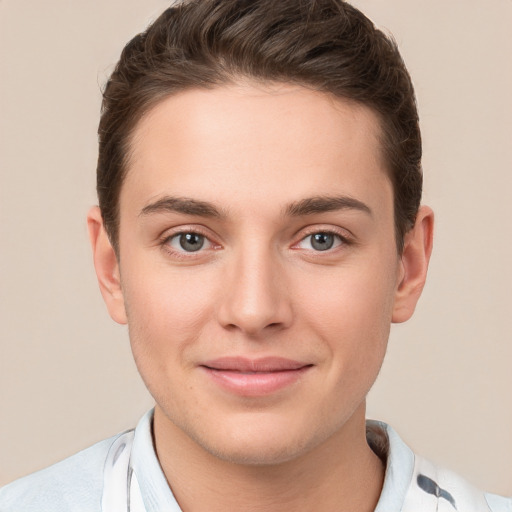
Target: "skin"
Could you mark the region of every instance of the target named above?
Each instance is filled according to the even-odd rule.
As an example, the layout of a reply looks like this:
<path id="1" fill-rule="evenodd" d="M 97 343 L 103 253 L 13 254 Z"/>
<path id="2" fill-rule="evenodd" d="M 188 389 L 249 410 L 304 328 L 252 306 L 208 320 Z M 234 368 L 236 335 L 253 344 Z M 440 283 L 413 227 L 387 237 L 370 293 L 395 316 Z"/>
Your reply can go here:
<path id="1" fill-rule="evenodd" d="M 397 255 L 393 217 L 393 192 L 378 145 L 379 122 L 369 108 L 297 86 L 278 84 L 264 86 L 246 83 L 207 90 L 189 90 L 165 99 L 144 116 L 135 129 L 127 177 L 120 196 L 119 261 L 110 244 L 97 207 L 89 212 L 88 223 L 100 288 L 113 320 L 128 324 L 136 364 L 155 401 L 154 433 L 157 456 L 183 511 L 255 510 L 374 510 L 383 482 L 383 465 L 367 445 L 365 437 L 365 397 L 376 378 L 384 357 L 391 323 L 406 321 L 412 314 L 424 284 L 432 243 L 433 213 L 422 206 L 414 228 L 406 235 L 404 253 Z M 250 397 L 224 389 L 204 370 L 205 361 L 234 355 L 252 359 L 277 355 L 309 366 L 293 383 L 270 393 Z M 197 233 L 204 238 L 201 250 L 188 253 L 180 244 L 185 233 Z M 332 247 L 322 251 L 314 243 L 313 234 L 331 233 Z"/>

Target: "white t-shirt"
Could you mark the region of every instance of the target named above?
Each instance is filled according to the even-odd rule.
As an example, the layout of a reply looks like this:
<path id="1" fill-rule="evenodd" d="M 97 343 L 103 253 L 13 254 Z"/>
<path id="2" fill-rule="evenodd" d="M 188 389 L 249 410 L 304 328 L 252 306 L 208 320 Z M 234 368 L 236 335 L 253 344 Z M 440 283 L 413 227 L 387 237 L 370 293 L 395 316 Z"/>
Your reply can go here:
<path id="1" fill-rule="evenodd" d="M 181 512 L 162 471 L 154 450 L 152 435 L 152 423 L 153 411 L 149 411 L 140 421 L 136 429 L 123 433 L 99 443 L 55 465 L 16 481 L 0 489 L 0 512 Z M 413 454 L 392 428 L 381 422 L 368 421 L 368 442 L 377 453 L 386 460 L 386 468 L 384 486 L 375 512 L 512 512 L 512 498 L 506 498 L 479 491 L 454 473 L 438 468 L 426 460 Z"/>

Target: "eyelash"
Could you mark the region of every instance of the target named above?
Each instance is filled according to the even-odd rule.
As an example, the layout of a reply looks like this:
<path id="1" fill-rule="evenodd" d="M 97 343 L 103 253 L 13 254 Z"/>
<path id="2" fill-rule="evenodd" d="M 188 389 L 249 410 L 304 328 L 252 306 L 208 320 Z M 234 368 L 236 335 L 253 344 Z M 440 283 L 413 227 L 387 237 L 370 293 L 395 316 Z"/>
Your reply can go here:
<path id="1" fill-rule="evenodd" d="M 173 249 L 170 245 L 170 242 L 174 239 L 178 239 L 180 236 L 189 234 L 203 237 L 207 243 L 214 247 L 220 247 L 219 245 L 214 243 L 206 233 L 196 228 L 192 228 L 188 229 L 181 229 L 171 234 L 167 234 L 161 239 L 160 244 L 163 249 L 169 254 L 175 258 L 182 259 L 190 259 L 199 256 L 203 252 L 202 247 L 196 252 L 192 251 L 178 250 Z"/>
<path id="2" fill-rule="evenodd" d="M 182 229 L 171 234 L 167 234 L 161 239 L 160 244 L 165 251 L 174 257 L 180 259 L 188 259 L 197 257 L 204 251 L 202 246 L 197 252 L 193 251 L 177 250 L 171 248 L 170 242 L 174 239 L 186 234 L 197 235 L 203 237 L 207 243 L 214 247 L 212 249 L 220 248 L 220 244 L 215 244 L 205 232 L 196 228 Z M 317 228 L 303 235 L 299 241 L 293 244 L 292 249 L 298 250 L 297 246 L 308 238 L 318 234 L 333 236 L 340 242 L 334 247 L 323 250 L 305 249 L 311 252 L 319 255 L 323 253 L 329 254 L 341 246 L 347 246 L 353 243 L 347 236 L 331 228 L 327 229 L 319 229 Z"/>
<path id="3" fill-rule="evenodd" d="M 318 234 L 327 235 L 335 237 L 340 243 L 334 247 L 327 249 L 323 250 L 319 250 L 309 249 L 309 252 L 313 253 L 316 255 L 321 255 L 322 253 L 331 254 L 338 248 L 341 246 L 349 246 L 354 242 L 344 234 L 332 228 L 322 229 L 316 228 L 308 232 L 296 243 L 292 247 L 294 250 L 297 246 L 308 238 Z"/>

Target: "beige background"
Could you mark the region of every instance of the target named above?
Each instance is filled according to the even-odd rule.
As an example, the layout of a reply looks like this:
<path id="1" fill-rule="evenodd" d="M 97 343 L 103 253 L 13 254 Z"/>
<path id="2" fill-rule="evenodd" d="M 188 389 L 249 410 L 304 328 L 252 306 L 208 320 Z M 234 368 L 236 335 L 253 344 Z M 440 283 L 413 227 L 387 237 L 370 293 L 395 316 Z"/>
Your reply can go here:
<path id="1" fill-rule="evenodd" d="M 114 324 L 105 312 L 93 273 L 84 221 L 87 208 L 95 202 L 94 175 L 100 90 L 124 43 L 168 4 L 162 0 L 44 0 L 0 0 L 0 246 L 0 484 L 56 461 L 100 439 L 130 427 L 151 404 L 132 363 L 125 329 Z M 511 0 L 359 0 L 354 2 L 379 24 L 395 34 L 416 84 L 425 143 L 426 200 L 437 212 L 436 245 L 427 288 L 413 321 L 393 329 L 387 362 L 369 400 L 369 415 L 389 421 L 418 452 L 462 473 L 484 489 L 512 495 L 512 327 L 512 139 Z"/>

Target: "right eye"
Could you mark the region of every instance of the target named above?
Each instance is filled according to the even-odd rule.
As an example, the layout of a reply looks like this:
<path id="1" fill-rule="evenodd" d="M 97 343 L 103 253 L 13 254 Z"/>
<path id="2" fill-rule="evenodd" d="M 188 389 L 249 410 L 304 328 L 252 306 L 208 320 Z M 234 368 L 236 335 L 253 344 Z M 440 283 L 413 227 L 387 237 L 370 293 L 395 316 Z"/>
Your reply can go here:
<path id="1" fill-rule="evenodd" d="M 197 252 L 204 248 L 210 248 L 214 245 L 203 235 L 195 232 L 181 232 L 167 238 L 166 243 L 173 251 L 180 252 Z"/>

